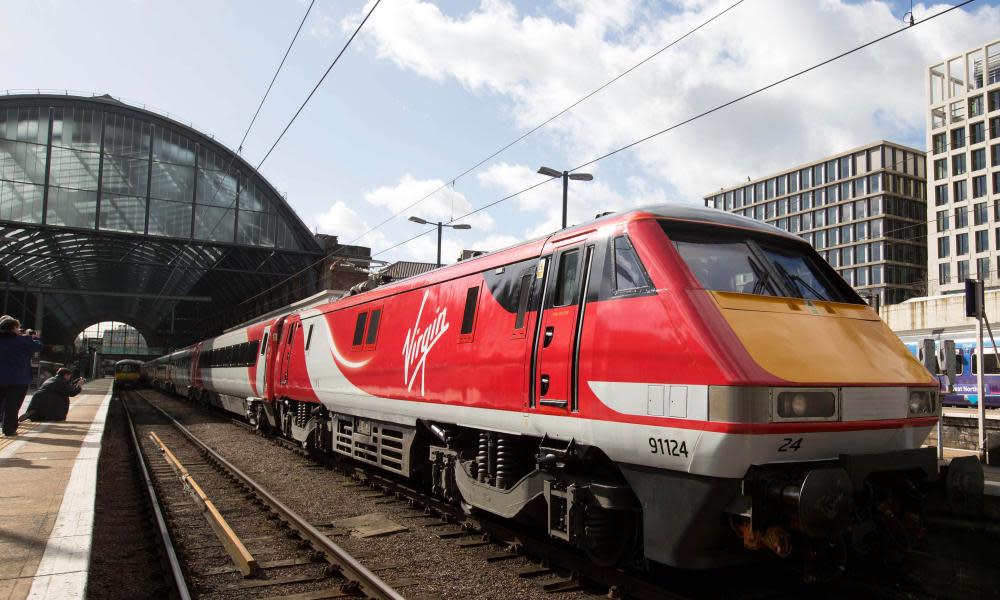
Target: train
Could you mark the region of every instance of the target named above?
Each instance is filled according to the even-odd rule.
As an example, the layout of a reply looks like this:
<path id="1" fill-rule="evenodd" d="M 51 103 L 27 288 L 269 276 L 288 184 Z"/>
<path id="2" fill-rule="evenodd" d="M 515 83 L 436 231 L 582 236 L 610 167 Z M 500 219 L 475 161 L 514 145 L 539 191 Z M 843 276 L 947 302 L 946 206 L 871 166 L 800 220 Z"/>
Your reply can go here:
<path id="1" fill-rule="evenodd" d="M 979 406 L 977 376 L 979 371 L 975 330 L 958 330 L 946 333 L 938 333 L 930 337 L 918 335 L 905 335 L 901 337 L 909 352 L 924 364 L 938 380 L 942 406 L 965 408 L 974 408 Z M 985 407 L 991 409 L 1000 408 L 1000 359 L 992 341 L 987 337 L 984 341 L 983 348 L 985 369 L 983 375 L 985 390 Z"/>
<path id="2" fill-rule="evenodd" d="M 982 471 L 975 460 L 952 462 L 952 476 L 941 478 L 934 449 L 921 446 L 940 414 L 938 382 L 843 279 L 803 239 L 766 224 L 720 211 L 664 204 L 607 215 L 556 233 L 359 293 L 264 317 L 143 364 L 143 376 L 157 388 L 240 415 L 261 431 L 287 438 L 312 452 L 336 454 L 410 480 L 465 509 L 517 520 L 583 552 L 596 564 L 715 568 L 774 557 L 800 557 L 804 564 L 839 563 L 843 556 L 881 551 L 904 530 L 919 529 L 920 488 L 950 484 L 955 495 L 981 495 Z"/>
<path id="3" fill-rule="evenodd" d="M 130 359 L 124 359 L 114 363 L 113 373 L 114 381 L 113 385 L 116 390 L 133 389 L 139 386 L 142 375 L 142 370 L 143 362 L 138 360 Z"/>

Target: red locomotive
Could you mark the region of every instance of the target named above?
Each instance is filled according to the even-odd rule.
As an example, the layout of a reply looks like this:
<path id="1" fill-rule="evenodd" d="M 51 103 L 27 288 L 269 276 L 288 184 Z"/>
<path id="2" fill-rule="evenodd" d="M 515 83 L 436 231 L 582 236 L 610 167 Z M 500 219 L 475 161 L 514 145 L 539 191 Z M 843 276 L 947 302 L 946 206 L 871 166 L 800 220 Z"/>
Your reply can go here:
<path id="1" fill-rule="evenodd" d="M 917 510 L 913 486 L 939 478 L 934 450 L 920 447 L 939 414 L 937 383 L 856 293 L 800 238 L 759 222 L 717 211 L 663 205 L 609 216 L 533 241 L 341 299 L 263 319 L 145 364 L 145 375 L 154 385 L 245 415 L 253 424 L 319 451 L 337 453 L 425 483 L 436 493 L 470 508 L 538 523 L 552 536 L 584 549 L 597 563 L 610 564 L 637 558 L 679 567 L 704 568 L 743 562 L 765 547 L 784 557 L 800 548 L 813 557 L 827 548 L 838 553 L 851 532 L 897 528 Z M 895 511 L 875 511 L 874 504 L 888 501 Z M 975 467 L 967 465 L 967 480 L 976 480 Z"/>

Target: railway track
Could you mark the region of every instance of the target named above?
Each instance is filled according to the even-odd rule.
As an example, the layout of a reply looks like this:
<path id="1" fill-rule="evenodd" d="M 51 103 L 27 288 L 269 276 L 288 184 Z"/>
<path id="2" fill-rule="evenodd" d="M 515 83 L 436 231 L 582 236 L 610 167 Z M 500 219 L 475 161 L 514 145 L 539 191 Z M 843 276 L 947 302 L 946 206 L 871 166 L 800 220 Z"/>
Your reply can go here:
<path id="1" fill-rule="evenodd" d="M 167 545 L 176 548 L 177 566 L 184 571 L 183 580 L 193 597 L 283 598 L 305 600 L 351 596 L 387 600 L 400 600 L 402 596 L 335 543 L 329 537 L 285 505 L 269 491 L 212 449 L 165 412 L 145 401 L 140 393 L 128 392 L 122 400 L 132 425 L 133 437 L 148 467 L 151 491 L 162 508 L 163 521 L 171 531 L 163 535 Z M 239 563 L 231 560 L 225 549 L 233 540 L 220 539 L 217 529 L 204 517 L 205 508 L 188 493 L 191 487 L 199 487 L 224 519 L 232 537 L 253 557 L 252 569 L 241 571 Z M 178 474 L 177 462 L 190 477 L 184 484 Z M 174 465 L 168 459 L 169 454 L 177 458 Z"/>
<path id="2" fill-rule="evenodd" d="M 934 598 L 968 597 L 964 580 L 953 590 L 936 583 L 914 583 L 912 577 L 882 573 L 870 568 L 863 577 L 843 577 L 831 584 L 821 586 L 801 584 L 801 572 L 780 563 L 763 566 L 718 570 L 707 576 L 703 573 L 662 569 L 649 574 L 597 567 L 581 554 L 488 514 L 469 514 L 414 487 L 410 483 L 334 456 L 310 454 L 297 445 L 281 438 L 267 437 L 266 441 L 313 461 L 358 486 L 370 489 L 379 499 L 376 503 L 401 505 L 411 512 L 414 519 L 427 519 L 439 534 L 461 548 L 487 546 L 493 550 L 486 560 L 508 564 L 519 577 L 538 581 L 542 592 L 570 592 L 582 590 L 584 595 L 643 599 L 650 598 L 736 598 L 773 599 L 811 596 L 819 598 L 868 597 L 911 599 L 927 597 L 919 591 L 934 589 Z M 171 413 L 181 407 L 185 414 L 204 411 L 170 398 Z M 226 420 L 250 434 L 257 434 L 247 423 L 237 419 Z M 527 556 L 532 562 L 527 565 L 510 559 Z M 959 569 L 958 575 L 961 579 L 966 569 Z"/>

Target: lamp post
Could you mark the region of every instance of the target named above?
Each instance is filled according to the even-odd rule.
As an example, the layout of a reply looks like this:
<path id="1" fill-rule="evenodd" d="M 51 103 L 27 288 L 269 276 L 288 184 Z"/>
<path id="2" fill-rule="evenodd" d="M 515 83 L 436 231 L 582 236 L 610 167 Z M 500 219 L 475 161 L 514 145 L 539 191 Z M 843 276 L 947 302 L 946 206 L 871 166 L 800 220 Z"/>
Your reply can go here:
<path id="1" fill-rule="evenodd" d="M 458 230 L 466 230 L 471 229 L 471 225 L 467 224 L 446 224 L 440 221 L 436 222 L 431 222 L 416 216 L 410 216 L 408 220 L 412 222 L 424 225 L 435 225 L 437 228 L 437 255 L 436 266 L 441 268 L 442 229 L 446 227 Z"/>
<path id="2" fill-rule="evenodd" d="M 569 179 L 583 181 L 591 181 L 593 178 L 592 174 L 586 173 L 571 173 L 567 171 L 558 171 L 549 167 L 541 166 L 537 172 L 554 178 L 561 177 L 563 182 L 562 213 L 562 230 L 567 227 L 568 183 Z"/>

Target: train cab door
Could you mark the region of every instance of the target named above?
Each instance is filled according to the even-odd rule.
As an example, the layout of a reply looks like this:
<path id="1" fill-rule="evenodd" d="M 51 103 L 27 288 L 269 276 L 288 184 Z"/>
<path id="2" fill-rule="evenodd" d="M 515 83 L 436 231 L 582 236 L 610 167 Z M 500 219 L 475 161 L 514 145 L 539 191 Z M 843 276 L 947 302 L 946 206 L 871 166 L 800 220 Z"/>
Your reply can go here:
<path id="1" fill-rule="evenodd" d="M 292 361 L 293 343 L 295 336 L 300 325 L 297 320 L 287 319 L 281 336 L 278 352 L 280 353 L 278 370 L 279 376 L 277 386 L 281 389 L 287 389 L 289 382 L 289 372 Z"/>
<path id="2" fill-rule="evenodd" d="M 263 386 L 262 390 L 264 399 L 275 400 L 278 394 L 277 385 L 280 379 L 280 370 L 283 362 L 282 345 L 282 336 L 286 318 L 282 317 L 265 330 L 269 332 L 269 341 L 265 344 Z"/>
<path id="3" fill-rule="evenodd" d="M 259 349 L 257 353 L 256 360 L 255 380 L 254 382 L 257 395 L 263 397 L 267 397 L 265 385 L 267 374 L 266 376 L 267 356 L 268 348 L 271 336 L 271 326 L 269 325 L 264 327 Z"/>
<path id="4" fill-rule="evenodd" d="M 575 394 L 576 390 L 574 361 L 579 340 L 581 302 L 584 296 L 592 257 L 592 247 L 575 245 L 557 250 L 549 260 L 550 270 L 546 277 L 534 347 L 533 384 L 531 403 L 542 412 L 559 413 L 576 410 Z"/>

